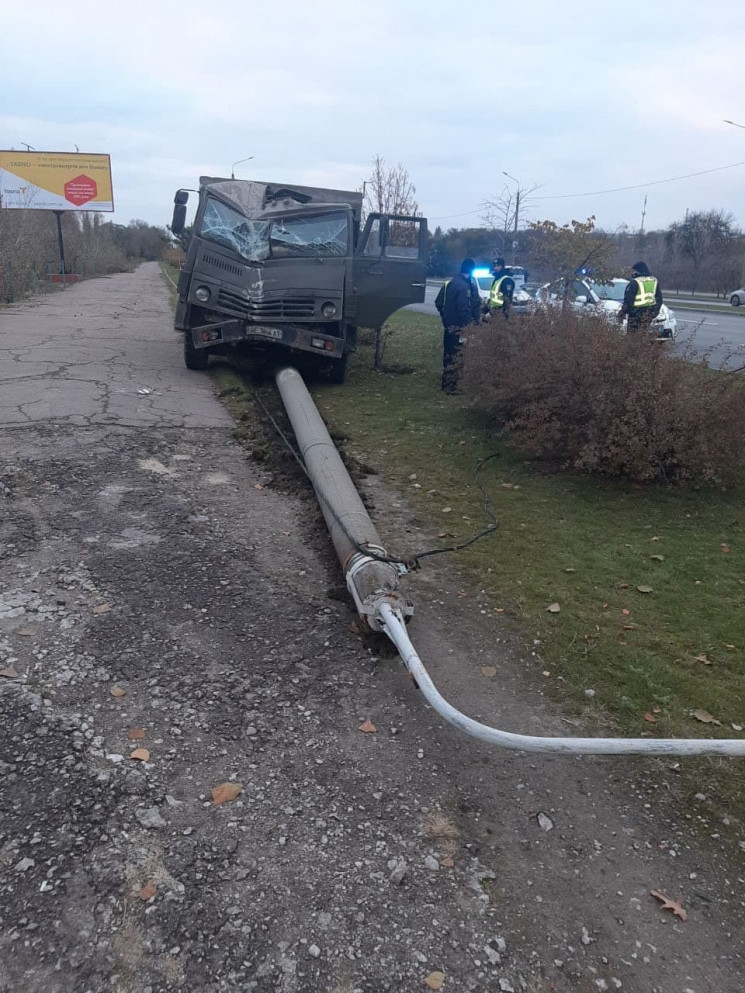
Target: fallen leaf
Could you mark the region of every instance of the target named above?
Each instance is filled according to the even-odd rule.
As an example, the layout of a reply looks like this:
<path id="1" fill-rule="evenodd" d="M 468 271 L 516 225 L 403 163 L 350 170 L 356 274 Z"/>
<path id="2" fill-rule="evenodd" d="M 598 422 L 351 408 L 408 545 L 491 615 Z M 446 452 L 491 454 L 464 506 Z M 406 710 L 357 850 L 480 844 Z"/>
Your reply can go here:
<path id="1" fill-rule="evenodd" d="M 442 513 L 446 514 L 447 513 L 451 513 L 453 509 L 449 506 L 446 507 L 442 508 Z"/>
<path id="2" fill-rule="evenodd" d="M 657 561 L 664 561 L 664 556 L 660 554 L 654 554 L 650 556 L 650 559 Z"/>
<path id="3" fill-rule="evenodd" d="M 661 713 L 661 708 L 657 706 L 655 706 L 652 708 L 652 712 L 655 714 L 657 714 Z"/>
<path id="4" fill-rule="evenodd" d="M 544 670 L 543 672 L 542 670 L 542 675 L 547 678 L 550 677 L 550 671 L 546 670 Z"/>
<path id="5" fill-rule="evenodd" d="M 495 608 L 496 613 L 501 614 L 502 614 L 505 612 L 505 608 Z"/>
<path id="6" fill-rule="evenodd" d="M 567 573 L 573 573 L 576 571 L 575 568 L 566 568 L 564 571 Z"/>
<path id="7" fill-rule="evenodd" d="M 556 613 L 560 612 L 560 606 L 558 602 L 554 602 L 546 608 L 547 612 Z"/>
<path id="8" fill-rule="evenodd" d="M 732 723 L 731 726 L 732 729 L 738 732 L 742 732 L 744 727 L 738 724 Z"/>
<path id="9" fill-rule="evenodd" d="M 211 793 L 213 805 L 221 805 L 234 800 L 241 794 L 243 788 L 242 784 L 234 782 L 225 782 L 212 789 Z"/>
<path id="10" fill-rule="evenodd" d="M 651 586 L 643 585 L 638 585 L 637 590 L 641 593 L 648 594 L 653 592 L 653 588 Z"/>
<path id="11" fill-rule="evenodd" d="M 127 734 L 128 739 L 133 741 L 137 740 L 141 740 L 146 737 L 146 733 L 143 729 L 137 728 L 133 728 L 128 731 Z"/>
<path id="12" fill-rule="evenodd" d="M 454 861 L 452 857 L 447 856 L 440 860 L 440 866 L 446 868 L 454 868 Z"/>
<path id="13" fill-rule="evenodd" d="M 349 627 L 351 633 L 356 635 L 360 633 L 359 627 L 355 619 L 350 622 L 350 629 Z"/>
<path id="14" fill-rule="evenodd" d="M 664 894 L 656 890 L 651 892 L 650 895 L 662 902 L 662 909 L 669 910 L 683 921 L 687 921 L 687 913 L 682 907 L 679 902 L 672 900 Z"/>
<path id="15" fill-rule="evenodd" d="M 252 485 L 255 490 L 262 490 L 263 488 L 262 484 L 258 483 Z"/>
<path id="16" fill-rule="evenodd" d="M 22 637 L 34 637 L 36 633 L 34 629 L 30 628 L 24 628 L 19 628 L 16 634 Z"/>
<path id="17" fill-rule="evenodd" d="M 656 723 L 656 717 L 651 713 L 645 713 L 643 717 L 643 719 L 649 723 Z"/>
<path id="18" fill-rule="evenodd" d="M 92 612 L 95 614 L 103 614 L 109 612 L 111 609 L 111 605 L 107 603 L 103 603 L 94 607 Z"/>
<path id="19" fill-rule="evenodd" d="M 431 990 L 437 991 L 441 989 L 444 983 L 445 975 L 440 971 L 433 971 L 425 979 L 425 985 Z"/>
<path id="20" fill-rule="evenodd" d="M 364 733 L 376 733 L 377 729 L 375 725 L 368 718 L 360 725 L 359 730 Z"/>
<path id="21" fill-rule="evenodd" d="M 730 553 L 730 546 L 724 543 L 722 543 L 720 547 L 723 553 L 726 554 Z"/>
<path id="22" fill-rule="evenodd" d="M 10 679 L 14 679 L 18 677 L 18 673 L 12 665 L 0 670 L 0 677 Z"/>
<path id="23" fill-rule="evenodd" d="M 713 724 L 717 726 L 721 726 L 721 722 L 719 721 L 706 711 L 702 709 L 696 709 L 691 712 L 693 717 L 702 723 Z"/>
<path id="24" fill-rule="evenodd" d="M 624 616 L 630 616 L 631 612 L 629 609 L 625 608 L 621 611 Z"/>
<path id="25" fill-rule="evenodd" d="M 126 692 L 124 689 L 118 686 L 114 686 L 110 691 L 111 695 L 116 698 L 120 698 L 124 696 Z"/>
<path id="26" fill-rule="evenodd" d="M 635 625 L 630 623 L 631 624 L 625 624 L 623 627 L 624 630 L 635 630 Z"/>
<path id="27" fill-rule="evenodd" d="M 147 762 L 150 758 L 150 753 L 148 749 L 144 748 L 137 748 L 132 751 L 129 757 L 131 760 Z"/>
<path id="28" fill-rule="evenodd" d="M 625 589 L 629 588 L 629 583 L 625 582 L 621 582 L 619 585 L 620 590 L 621 589 Z"/>
<path id="29" fill-rule="evenodd" d="M 492 678 L 492 677 L 496 676 L 497 671 L 495 667 L 489 666 L 481 666 L 481 674 L 486 677 Z"/>
<path id="30" fill-rule="evenodd" d="M 649 539 L 652 541 L 657 541 L 661 540 L 659 536 L 653 536 Z"/>
<path id="31" fill-rule="evenodd" d="M 446 532 L 442 532 L 437 535 L 437 537 L 441 539 L 450 538 L 454 538 L 455 534 L 454 533 Z"/>
<path id="32" fill-rule="evenodd" d="M 708 659 L 707 655 L 704 653 L 702 653 L 696 656 L 695 655 L 695 660 L 701 662 L 706 665 L 713 665 L 712 661 Z"/>
<path id="33" fill-rule="evenodd" d="M 735 651 L 737 647 L 733 644 L 728 644 L 725 646 L 727 650 L 731 651 Z"/>
<path id="34" fill-rule="evenodd" d="M 141 900 L 148 901 L 154 897 L 157 892 L 157 888 L 154 882 L 150 879 L 142 888 L 138 894 Z"/>

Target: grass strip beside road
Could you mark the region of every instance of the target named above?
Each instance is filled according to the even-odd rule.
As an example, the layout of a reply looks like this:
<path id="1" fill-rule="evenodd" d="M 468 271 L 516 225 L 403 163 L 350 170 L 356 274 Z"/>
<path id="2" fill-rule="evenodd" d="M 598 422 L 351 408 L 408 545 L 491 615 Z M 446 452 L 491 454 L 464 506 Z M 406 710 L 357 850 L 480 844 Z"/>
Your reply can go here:
<path id="1" fill-rule="evenodd" d="M 405 495 L 424 525 L 448 544 L 465 539 L 485 523 L 482 497 L 474 478 L 475 465 L 489 454 L 499 453 L 480 473 L 502 525 L 496 533 L 453 557 L 453 565 L 462 569 L 468 583 L 459 595 L 486 598 L 490 608 L 509 620 L 535 654 L 536 674 L 568 708 L 609 718 L 626 735 L 737 736 L 745 720 L 745 592 L 743 514 L 745 490 L 697 492 L 638 486 L 551 473 L 507 450 L 493 430 L 469 409 L 465 398 L 443 396 L 440 391 L 441 331 L 437 319 L 403 310 L 390 321 L 385 374 L 373 373 L 371 344 L 364 340 L 353 360 L 345 387 L 316 386 L 313 394 L 334 436 L 342 438 L 346 455 L 370 466 Z M 377 521 L 385 540 L 385 521 Z"/>

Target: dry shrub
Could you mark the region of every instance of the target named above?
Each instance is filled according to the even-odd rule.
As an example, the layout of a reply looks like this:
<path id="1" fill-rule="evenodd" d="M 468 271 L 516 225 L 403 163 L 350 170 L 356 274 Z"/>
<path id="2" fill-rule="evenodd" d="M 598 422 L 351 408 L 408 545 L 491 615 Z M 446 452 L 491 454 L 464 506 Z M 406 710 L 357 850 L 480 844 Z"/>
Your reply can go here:
<path id="1" fill-rule="evenodd" d="M 564 312 L 541 312 L 506 323 L 500 319 L 473 330 L 467 349 L 463 382 L 477 408 L 493 418 L 514 446 L 566 468 L 640 482 L 661 481 L 691 485 L 732 483 L 741 471 L 745 449 L 745 388 L 740 377 L 710 369 L 705 362 L 694 363 L 674 356 L 670 345 L 659 343 L 642 334 L 625 335 L 601 317 L 580 315 L 569 309 Z"/>

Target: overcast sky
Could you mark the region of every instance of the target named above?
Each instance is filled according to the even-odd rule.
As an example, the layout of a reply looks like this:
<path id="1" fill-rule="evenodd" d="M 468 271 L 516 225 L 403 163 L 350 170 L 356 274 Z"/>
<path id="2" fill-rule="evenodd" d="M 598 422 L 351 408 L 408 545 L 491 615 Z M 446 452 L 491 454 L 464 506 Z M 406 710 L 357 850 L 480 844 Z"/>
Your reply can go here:
<path id="1" fill-rule="evenodd" d="M 22 141 L 44 150 L 110 152 L 112 159 L 117 222 L 138 218 L 162 225 L 169 220 L 174 189 L 196 185 L 199 174 L 230 175 L 231 162 L 253 154 L 255 160 L 235 169 L 238 177 L 358 189 L 375 153 L 407 166 L 431 228 L 480 224 L 480 203 L 501 190 L 505 170 L 546 197 L 646 183 L 745 161 L 745 131 L 721 123 L 724 117 L 745 124 L 743 73 L 745 21 L 735 0 L 649 2 L 633 5 L 606 2 L 446 3 L 439 0 L 311 0 L 257 3 L 253 0 L 127 0 L 19 1 L 3 8 L 0 41 L 0 148 L 21 148 Z M 663 226 L 692 209 L 724 208 L 745 227 L 745 165 L 699 177 L 610 195 L 536 201 L 531 208 L 531 218 L 563 221 L 595 213 L 599 226 L 639 225 L 645 191 L 649 194 L 646 228 Z"/>

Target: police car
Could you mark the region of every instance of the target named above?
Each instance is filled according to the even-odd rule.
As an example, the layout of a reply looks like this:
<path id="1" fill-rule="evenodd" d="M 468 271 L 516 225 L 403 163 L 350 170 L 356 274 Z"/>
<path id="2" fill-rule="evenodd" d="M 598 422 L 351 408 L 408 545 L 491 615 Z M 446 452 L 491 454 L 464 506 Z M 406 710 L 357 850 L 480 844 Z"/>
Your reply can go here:
<path id="1" fill-rule="evenodd" d="M 575 309 L 591 308 L 606 315 L 610 319 L 615 320 L 622 306 L 627 285 L 629 280 L 621 278 L 615 278 L 606 283 L 598 283 L 589 278 L 572 280 L 568 288 L 566 298 Z M 677 332 L 677 322 L 674 311 L 663 304 L 658 315 L 651 323 L 651 330 L 659 340 L 673 340 Z M 565 297 L 565 289 L 563 281 L 542 285 L 536 292 L 536 301 L 543 304 L 560 305 Z M 624 320 L 624 331 L 627 324 Z"/>
<path id="2" fill-rule="evenodd" d="M 514 267 L 507 270 L 516 283 L 512 301 L 512 311 L 517 312 L 527 311 L 532 301 L 530 294 L 520 284 L 521 278 L 524 282 L 525 270 Z M 490 292 L 494 277 L 491 269 L 485 267 L 474 269 L 472 275 L 477 285 L 482 302 L 488 304 Z"/>

